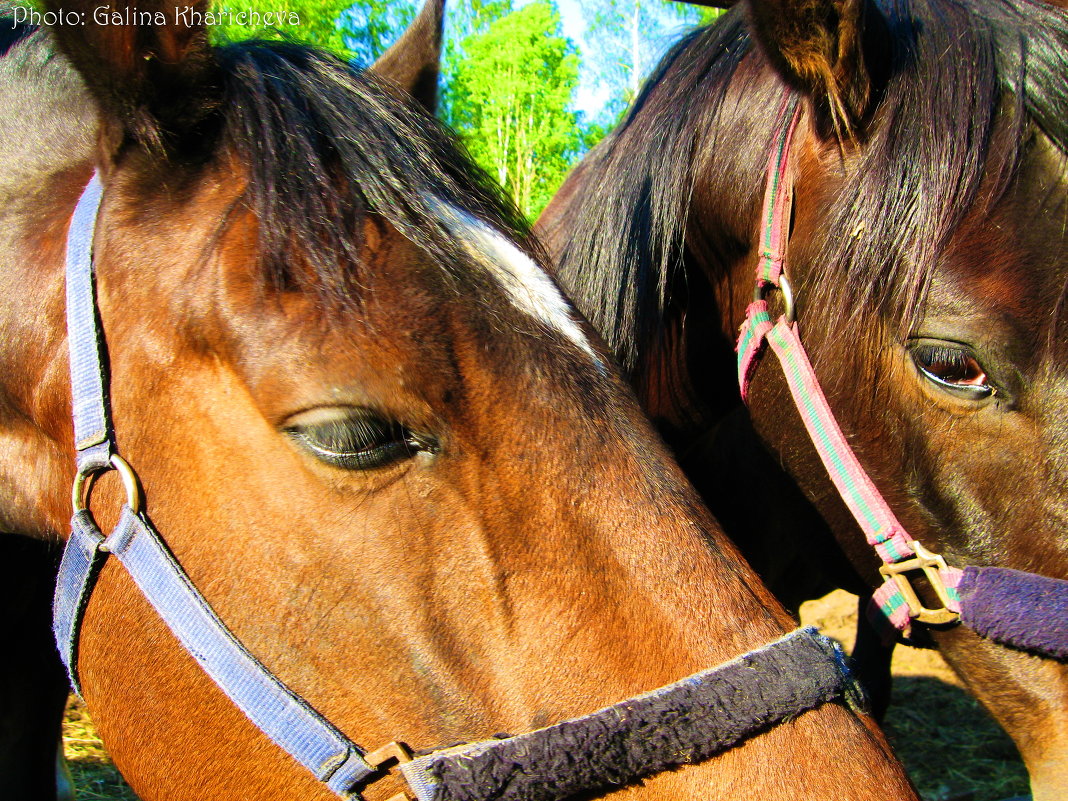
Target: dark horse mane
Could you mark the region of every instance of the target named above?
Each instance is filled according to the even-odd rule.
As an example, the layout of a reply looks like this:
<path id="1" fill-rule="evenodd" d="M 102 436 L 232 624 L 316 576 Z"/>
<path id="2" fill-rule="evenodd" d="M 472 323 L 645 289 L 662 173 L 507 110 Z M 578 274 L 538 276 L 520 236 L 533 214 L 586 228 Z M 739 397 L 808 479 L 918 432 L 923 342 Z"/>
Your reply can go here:
<path id="1" fill-rule="evenodd" d="M 1040 130 L 1062 154 L 1068 153 L 1068 14 L 1040 0 L 880 0 L 866 11 L 882 18 L 889 36 L 889 67 L 876 92 L 875 124 L 863 142 L 851 171 L 859 177 L 835 203 L 812 263 L 822 265 L 805 288 L 806 295 L 838 298 L 842 326 L 871 313 L 909 325 L 926 289 L 936 260 L 993 172 L 993 198 L 1004 189 Z M 765 57 L 752 45 L 741 8 L 735 8 L 709 27 L 691 32 L 666 56 L 618 130 L 591 157 L 606 167 L 593 188 L 602 201 L 582 204 L 582 217 L 563 255 L 563 274 L 576 301 L 606 338 L 626 370 L 633 373 L 643 354 L 671 327 L 673 294 L 688 292 L 680 266 L 688 249 L 687 226 L 691 204 L 702 192 L 725 200 L 723 214 L 750 220 L 763 192 L 763 169 L 775 132 L 775 112 L 788 88 L 771 75 Z M 724 264 L 745 254 L 749 243 L 737 241 L 730 253 L 712 254 Z M 697 184 L 699 166 L 719 148 L 725 153 Z"/>
<path id="2" fill-rule="evenodd" d="M 532 247 L 524 220 L 440 122 L 369 71 L 356 69 L 330 54 L 291 42 L 246 41 L 212 49 L 214 63 L 208 83 L 221 98 L 200 100 L 201 108 L 183 108 L 185 117 L 202 120 L 195 129 L 202 138 L 194 144 L 170 141 L 166 130 L 143 130 L 138 137 L 149 149 L 164 150 L 179 163 L 198 161 L 190 146 L 215 159 L 236 156 L 248 179 L 243 199 L 259 222 L 259 263 L 264 281 L 273 286 L 295 288 L 319 295 L 325 306 L 334 307 L 359 299 L 363 221 L 368 214 L 384 219 L 458 280 L 478 280 L 479 271 L 459 273 L 458 265 L 471 265 L 471 255 L 448 222 L 452 208 Z M 22 39 L 28 47 L 54 48 L 51 38 L 31 27 L 13 25 L 10 6 L 0 5 L 0 47 L 13 48 Z"/>

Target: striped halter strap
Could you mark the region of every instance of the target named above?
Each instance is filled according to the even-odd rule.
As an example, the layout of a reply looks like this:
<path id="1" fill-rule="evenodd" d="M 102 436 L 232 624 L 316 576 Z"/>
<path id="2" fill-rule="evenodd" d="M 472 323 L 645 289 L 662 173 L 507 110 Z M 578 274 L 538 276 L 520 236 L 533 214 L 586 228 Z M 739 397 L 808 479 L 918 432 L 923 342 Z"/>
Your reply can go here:
<path id="1" fill-rule="evenodd" d="M 883 582 L 873 595 L 868 616 L 886 638 L 908 637 L 913 623 L 949 627 L 962 622 L 982 634 L 1005 644 L 1059 659 L 1068 659 L 1068 582 L 1005 568 L 967 566 L 963 569 L 949 566 L 944 557 L 931 551 L 910 536 L 859 461 L 834 416 L 803 345 L 795 311 L 794 292 L 786 271 L 793 196 L 792 145 L 801 115 L 800 103 L 788 97 L 783 103 L 779 117 L 779 135 L 769 157 L 754 298 L 747 311 L 738 342 L 738 370 L 742 399 L 748 403 L 750 384 L 766 345 L 778 357 L 796 408 L 834 486 L 882 562 L 880 570 Z M 912 578 L 924 574 L 941 606 L 926 608 L 912 584 Z M 773 322 L 766 296 L 776 289 L 783 294 L 784 313 Z M 1026 596 L 1028 612 L 1024 615 L 1006 613 L 1008 605 L 1019 606 L 1020 592 Z"/>

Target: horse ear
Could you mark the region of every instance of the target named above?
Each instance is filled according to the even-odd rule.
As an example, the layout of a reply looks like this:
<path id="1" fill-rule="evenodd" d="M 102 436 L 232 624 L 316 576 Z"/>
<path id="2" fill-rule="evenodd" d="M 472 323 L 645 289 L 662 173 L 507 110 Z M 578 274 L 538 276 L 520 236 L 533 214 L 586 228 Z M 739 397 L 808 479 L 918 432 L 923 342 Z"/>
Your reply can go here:
<path id="1" fill-rule="evenodd" d="M 104 119 L 102 139 L 110 157 L 127 138 L 153 150 L 165 151 L 195 140 L 204 133 L 204 124 L 219 106 L 221 93 L 218 88 L 217 71 L 204 21 L 210 0 L 196 0 L 180 5 L 174 0 L 140 0 L 135 7 L 112 7 L 97 0 L 44 0 L 48 10 L 78 15 L 81 24 L 56 26 L 53 31 L 60 47 L 71 60 L 100 106 Z"/>
<path id="2" fill-rule="evenodd" d="M 809 96 L 814 102 L 818 111 L 829 113 L 833 129 L 839 136 L 851 133 L 867 111 L 872 92 L 872 78 L 865 52 L 865 24 L 876 12 L 866 10 L 865 0 L 751 0 L 749 5 L 753 31 L 756 39 L 774 67 L 787 83 Z"/>
<path id="3" fill-rule="evenodd" d="M 445 0 L 427 0 L 419 14 L 399 40 L 384 53 L 371 67 L 373 71 L 404 89 L 416 100 L 434 114 L 437 106 Z"/>

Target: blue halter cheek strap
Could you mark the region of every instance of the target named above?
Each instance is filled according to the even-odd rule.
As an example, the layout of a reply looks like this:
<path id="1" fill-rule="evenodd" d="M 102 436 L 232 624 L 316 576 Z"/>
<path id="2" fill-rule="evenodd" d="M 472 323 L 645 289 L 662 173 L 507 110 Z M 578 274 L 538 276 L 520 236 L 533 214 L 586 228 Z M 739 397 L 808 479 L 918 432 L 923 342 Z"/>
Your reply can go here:
<path id="1" fill-rule="evenodd" d="M 113 451 L 111 426 L 107 401 L 106 375 L 103 346 L 97 314 L 92 261 L 92 243 L 102 190 L 98 177 L 94 175 L 81 197 L 68 233 L 66 283 L 66 302 L 72 385 L 74 436 L 79 474 L 107 469 Z"/>
<path id="2" fill-rule="evenodd" d="M 77 646 L 81 620 L 101 565 L 111 555 L 117 558 L 183 647 L 242 712 L 273 741 L 341 798 L 357 798 L 360 787 L 382 775 L 382 763 L 392 755 L 407 761 L 406 749 L 387 747 L 368 755 L 270 672 L 233 635 L 186 575 L 140 506 L 140 489 L 135 472 L 118 454 L 108 408 L 105 348 L 95 300 L 91 245 L 102 191 L 95 176 L 79 202 L 70 228 L 67 259 L 68 325 L 78 472 L 74 487 L 72 529 L 63 555 L 54 601 L 54 636 L 74 687 L 80 693 Z M 521 735 L 434 752 L 400 766 L 418 801 L 558 801 L 576 794 L 611 789 L 675 766 L 702 761 L 764 730 L 826 702 L 844 699 L 854 704 L 857 692 L 838 645 L 811 629 L 800 629 L 765 647 L 726 664 L 586 716 Z M 111 468 L 120 471 L 128 497 L 113 532 L 104 537 L 86 504 L 93 477 Z"/>
<path id="3" fill-rule="evenodd" d="M 74 688 L 80 692 L 76 653 L 78 626 L 100 566 L 110 553 L 119 560 L 183 646 L 236 705 L 275 742 L 339 795 L 350 796 L 354 787 L 377 771 L 365 761 L 361 750 L 267 670 L 227 629 L 175 560 L 145 514 L 138 510 L 139 500 L 128 485 L 129 498 L 112 533 L 104 538 L 90 512 L 82 506 L 84 489 L 76 489 L 72 532 L 61 563 L 54 605 L 54 633 Z M 85 481 L 117 464 L 113 430 L 108 416 L 103 338 L 96 313 L 91 247 L 102 187 L 95 176 L 77 206 L 68 238 L 67 269 L 67 300 L 75 432 L 79 478 Z"/>

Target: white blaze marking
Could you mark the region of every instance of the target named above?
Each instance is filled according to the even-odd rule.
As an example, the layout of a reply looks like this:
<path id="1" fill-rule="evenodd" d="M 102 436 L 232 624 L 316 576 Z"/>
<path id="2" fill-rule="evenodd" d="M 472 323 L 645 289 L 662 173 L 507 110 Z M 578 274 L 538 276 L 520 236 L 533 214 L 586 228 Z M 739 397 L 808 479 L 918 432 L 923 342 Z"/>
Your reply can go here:
<path id="1" fill-rule="evenodd" d="M 572 315 L 571 307 L 559 289 L 542 267 L 501 234 L 465 211 L 439 201 L 435 205 L 443 221 L 462 241 L 466 249 L 486 267 L 518 309 L 537 320 L 551 330 L 556 330 L 593 359 L 597 365 L 601 362 L 581 327 Z"/>

